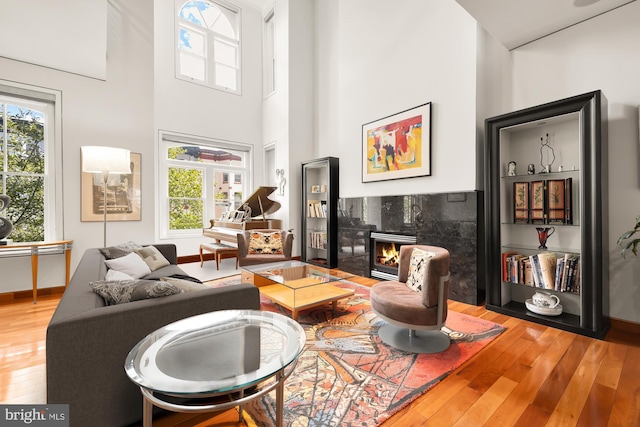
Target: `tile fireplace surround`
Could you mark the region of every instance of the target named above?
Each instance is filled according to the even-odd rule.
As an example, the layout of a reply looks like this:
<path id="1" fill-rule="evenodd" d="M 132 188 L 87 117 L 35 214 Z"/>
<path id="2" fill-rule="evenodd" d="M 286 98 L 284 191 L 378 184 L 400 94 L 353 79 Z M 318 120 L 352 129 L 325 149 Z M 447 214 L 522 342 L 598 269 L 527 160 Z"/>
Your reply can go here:
<path id="1" fill-rule="evenodd" d="M 476 305 L 483 303 L 485 296 L 484 276 L 483 217 L 483 193 L 475 192 L 442 193 L 371 197 L 341 198 L 339 204 L 338 244 L 339 248 L 338 269 L 366 277 L 370 277 L 370 246 L 369 235 L 370 231 L 394 232 L 416 236 L 417 244 L 445 247 L 451 253 L 451 279 L 449 299 Z"/>

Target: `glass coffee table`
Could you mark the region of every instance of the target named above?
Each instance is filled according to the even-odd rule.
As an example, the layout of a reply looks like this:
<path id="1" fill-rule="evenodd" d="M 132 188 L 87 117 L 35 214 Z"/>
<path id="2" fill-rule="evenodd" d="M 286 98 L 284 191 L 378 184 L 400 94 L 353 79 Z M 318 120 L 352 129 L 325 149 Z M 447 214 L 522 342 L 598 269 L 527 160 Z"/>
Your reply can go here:
<path id="1" fill-rule="evenodd" d="M 143 427 L 152 426 L 152 411 L 154 406 L 177 412 L 193 413 L 219 411 L 239 406 L 239 421 L 243 420 L 242 404 L 276 389 L 276 421 L 278 426 L 282 426 L 283 416 L 284 383 L 295 367 L 306 340 L 304 331 L 298 323 L 280 314 L 270 312 L 250 310 L 222 310 L 191 317 L 166 325 L 141 340 L 129 353 L 125 362 L 125 370 L 130 379 L 140 387 L 143 397 Z"/>
<path id="2" fill-rule="evenodd" d="M 352 274 L 325 268 L 299 261 L 285 261 L 281 262 L 248 266 L 242 267 L 242 282 L 251 283 L 258 287 L 261 293 L 275 303 L 291 311 L 293 320 L 297 320 L 300 311 L 306 309 L 322 305 L 331 302 L 334 310 L 336 309 L 338 300 L 354 295 L 354 290 L 342 288 L 334 284 L 338 281 L 352 277 Z"/>

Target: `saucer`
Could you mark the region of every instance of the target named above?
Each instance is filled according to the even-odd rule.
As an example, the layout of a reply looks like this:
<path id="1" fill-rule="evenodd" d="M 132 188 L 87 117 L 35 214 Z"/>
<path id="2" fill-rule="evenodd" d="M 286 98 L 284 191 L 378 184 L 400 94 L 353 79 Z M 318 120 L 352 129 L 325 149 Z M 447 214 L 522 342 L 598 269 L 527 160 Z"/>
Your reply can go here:
<path id="1" fill-rule="evenodd" d="M 550 316 L 557 316 L 563 313 L 563 307 L 559 304 L 553 308 L 541 307 L 537 306 L 533 303 L 531 299 L 526 299 L 525 304 L 527 309 L 537 314 L 545 315 Z"/>

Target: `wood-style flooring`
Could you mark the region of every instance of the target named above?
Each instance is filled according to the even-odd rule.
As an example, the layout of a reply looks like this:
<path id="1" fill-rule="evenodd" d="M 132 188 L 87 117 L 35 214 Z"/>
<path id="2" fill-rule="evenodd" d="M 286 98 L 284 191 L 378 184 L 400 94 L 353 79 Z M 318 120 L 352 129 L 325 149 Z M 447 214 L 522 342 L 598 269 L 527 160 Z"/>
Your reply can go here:
<path id="1" fill-rule="evenodd" d="M 604 340 L 593 339 L 488 311 L 482 306 L 474 306 L 450 301 L 449 309 L 496 322 L 506 326 L 507 330 L 477 355 L 428 392 L 384 423 L 384 427 L 429 426 L 596 426 L 640 427 L 640 334 L 623 331 L 614 327 Z M 29 299 L 0 305 L 0 404 L 38 404 L 46 402 L 45 374 L 45 341 L 46 327 L 59 300 L 58 295 L 40 297 L 35 305 Z M 237 426 L 237 411 L 230 410 L 215 416 L 174 414 L 154 421 L 154 426 L 169 427 Z M 370 286 L 376 280 L 353 277 L 352 281 Z"/>

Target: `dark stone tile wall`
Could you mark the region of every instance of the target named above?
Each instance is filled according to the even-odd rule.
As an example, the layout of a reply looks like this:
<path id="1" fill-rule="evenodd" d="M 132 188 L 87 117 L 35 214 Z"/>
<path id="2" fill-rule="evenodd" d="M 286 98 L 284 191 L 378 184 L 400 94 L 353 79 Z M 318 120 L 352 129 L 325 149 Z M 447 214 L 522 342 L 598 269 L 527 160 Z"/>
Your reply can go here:
<path id="1" fill-rule="evenodd" d="M 446 248 L 451 253 L 451 267 L 450 299 L 476 305 L 483 303 L 485 298 L 484 270 L 483 196 L 482 192 L 462 192 L 388 196 L 359 198 L 343 198 L 339 200 L 340 213 L 338 231 L 339 253 L 338 268 L 362 276 L 369 277 L 369 259 L 370 255 L 369 234 L 371 230 L 416 234 L 418 244 L 438 246 Z"/>

